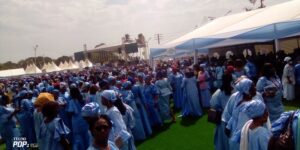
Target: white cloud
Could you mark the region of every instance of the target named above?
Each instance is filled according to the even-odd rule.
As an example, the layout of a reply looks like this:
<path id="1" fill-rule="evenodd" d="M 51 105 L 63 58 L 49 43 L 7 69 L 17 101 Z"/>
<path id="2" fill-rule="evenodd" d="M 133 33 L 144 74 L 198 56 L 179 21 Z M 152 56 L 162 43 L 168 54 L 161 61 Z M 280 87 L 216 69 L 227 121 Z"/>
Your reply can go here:
<path id="1" fill-rule="evenodd" d="M 38 55 L 43 55 L 55 58 L 64 55 L 73 55 L 73 52 L 82 50 L 82 45 L 85 43 L 91 48 L 98 43 L 117 44 L 121 42 L 121 38 L 125 33 L 129 33 L 133 39 L 139 33 L 144 33 L 147 39 L 152 36 L 150 43 L 153 46 L 156 42 L 153 37 L 156 33 L 160 33 L 164 35 L 163 42 L 166 42 L 194 29 L 197 24 L 199 26 L 206 21 L 208 16 L 217 17 L 222 16 L 231 9 L 232 13 L 243 11 L 244 7 L 252 5 L 246 0 L 149 0 L 62 0 L 0 0 L 0 62 L 4 62 L 9 60 L 16 61 L 28 57 L 33 56 L 33 46 L 37 44 L 39 45 L 37 52 Z M 288 0 L 266 0 L 267 6 L 278 3 L 283 2 Z"/>

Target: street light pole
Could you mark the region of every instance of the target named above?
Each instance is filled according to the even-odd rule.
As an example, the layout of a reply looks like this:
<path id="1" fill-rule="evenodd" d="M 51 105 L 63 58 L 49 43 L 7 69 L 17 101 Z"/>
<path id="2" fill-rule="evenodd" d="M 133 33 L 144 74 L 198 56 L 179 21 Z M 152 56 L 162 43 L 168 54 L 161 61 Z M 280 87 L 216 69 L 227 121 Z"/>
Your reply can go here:
<path id="1" fill-rule="evenodd" d="M 38 45 L 35 45 L 34 48 L 34 56 L 35 54 L 34 59 L 35 63 L 34 61 L 36 67 L 37 63 L 36 65 L 36 52 Z M 35 68 L 35 72 L 36 74 L 36 70 Z"/>

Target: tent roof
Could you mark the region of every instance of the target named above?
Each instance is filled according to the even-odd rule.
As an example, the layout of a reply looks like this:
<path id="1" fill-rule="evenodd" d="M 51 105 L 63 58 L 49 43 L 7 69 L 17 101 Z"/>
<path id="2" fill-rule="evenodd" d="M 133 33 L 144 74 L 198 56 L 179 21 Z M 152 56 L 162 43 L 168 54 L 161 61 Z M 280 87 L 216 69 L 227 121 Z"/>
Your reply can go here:
<path id="1" fill-rule="evenodd" d="M 260 9 L 256 10 L 247 12 L 230 15 L 218 18 L 198 28 L 193 31 L 186 34 L 174 40 L 163 45 L 162 47 L 173 47 L 176 45 L 186 41 L 194 37 L 202 37 L 209 36 L 214 34 L 218 31 L 224 28 L 239 22 L 262 11 L 263 10 Z"/>
<path id="2" fill-rule="evenodd" d="M 106 51 L 114 52 L 118 52 L 119 49 L 122 48 L 122 45 L 116 45 L 112 46 L 109 46 L 97 48 L 89 50 L 87 51 L 91 52 Z"/>
<path id="3" fill-rule="evenodd" d="M 252 28 L 266 25 L 293 19 L 296 19 L 300 17 L 300 0 L 294 0 L 290 1 L 261 9 L 262 11 L 246 18 L 239 22 L 230 26 L 228 26 L 217 32 L 215 34 L 230 32 L 238 30 Z"/>
<path id="4" fill-rule="evenodd" d="M 14 69 L 4 70 L 0 71 L 0 77 L 4 77 L 17 76 L 26 74 L 23 68 L 16 68 L 18 69 Z"/>
<path id="5" fill-rule="evenodd" d="M 27 66 L 25 70 L 26 74 L 42 73 L 42 71 L 34 64 L 29 64 L 31 65 Z"/>
<path id="6" fill-rule="evenodd" d="M 219 42 L 223 39 L 228 38 L 234 37 L 241 34 L 244 34 L 244 37 L 248 37 L 249 34 L 255 34 L 264 32 L 268 31 L 268 35 L 261 34 L 260 39 L 266 39 L 266 36 L 271 37 L 273 36 L 271 28 L 272 28 L 272 24 L 288 21 L 300 19 L 300 0 L 294 0 L 272 6 L 247 12 L 240 13 L 226 16 L 218 18 L 202 26 L 197 29 L 178 38 L 161 46 L 161 47 L 155 49 L 166 49 L 170 48 L 183 49 L 187 49 L 198 48 Z M 289 35 L 294 33 L 298 31 L 300 27 L 299 22 L 295 22 L 297 23 L 287 25 L 281 24 L 283 28 L 288 28 L 293 25 L 292 30 L 284 30 L 290 32 L 285 34 Z M 281 38 L 285 37 L 284 33 L 283 35 L 280 35 Z M 197 39 L 196 43 L 191 39 Z M 152 48 L 151 51 L 151 56 L 157 56 L 152 54 Z"/>
<path id="7" fill-rule="evenodd" d="M 222 47 L 235 45 L 246 44 L 251 43 L 262 42 L 266 42 L 271 40 L 269 39 L 257 39 L 259 40 L 251 39 L 228 39 L 221 41 L 214 44 L 208 45 L 210 46 L 203 47 L 208 49 L 213 48 Z"/>
<path id="8" fill-rule="evenodd" d="M 48 72 L 60 71 L 61 70 L 52 60 L 51 64 L 50 62 L 48 63 L 46 68 L 45 68 L 47 73 Z"/>

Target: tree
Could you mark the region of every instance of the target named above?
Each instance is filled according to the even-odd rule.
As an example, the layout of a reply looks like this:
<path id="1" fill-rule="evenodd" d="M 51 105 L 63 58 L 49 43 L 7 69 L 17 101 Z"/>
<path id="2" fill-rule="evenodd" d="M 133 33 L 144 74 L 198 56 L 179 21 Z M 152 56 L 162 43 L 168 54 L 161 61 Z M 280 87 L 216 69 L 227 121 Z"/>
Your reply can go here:
<path id="1" fill-rule="evenodd" d="M 260 0 L 260 6 L 257 8 L 265 8 L 266 7 L 263 3 L 264 0 Z M 257 0 L 249 0 L 250 3 L 254 5 L 255 5 Z M 245 8 L 246 11 L 250 11 L 253 9 Z"/>
<path id="2" fill-rule="evenodd" d="M 6 70 L 11 69 L 15 69 L 21 67 L 19 65 L 10 61 L 8 61 L 0 65 L 0 70 Z"/>
<path id="3" fill-rule="evenodd" d="M 125 35 L 122 39 L 124 44 L 125 43 L 132 43 L 134 41 L 132 40 L 131 39 L 129 34 L 125 34 Z"/>
<path id="4" fill-rule="evenodd" d="M 145 38 L 143 34 L 141 33 L 139 34 L 138 35 L 138 39 L 136 39 L 136 41 L 138 45 L 138 47 L 146 47 Z"/>
<path id="5" fill-rule="evenodd" d="M 62 56 L 58 58 L 55 60 L 56 65 L 59 65 L 62 61 L 62 63 L 67 61 L 68 63 L 71 59 L 72 61 L 72 57 L 66 56 Z"/>

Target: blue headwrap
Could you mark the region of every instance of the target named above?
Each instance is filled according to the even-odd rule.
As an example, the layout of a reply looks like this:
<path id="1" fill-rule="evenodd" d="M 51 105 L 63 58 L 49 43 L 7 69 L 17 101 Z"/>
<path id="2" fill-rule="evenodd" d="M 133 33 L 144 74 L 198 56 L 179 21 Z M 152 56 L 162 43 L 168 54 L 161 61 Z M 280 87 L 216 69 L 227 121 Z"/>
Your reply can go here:
<path id="1" fill-rule="evenodd" d="M 54 87 L 52 86 L 48 86 L 47 88 L 47 92 L 51 92 L 50 93 L 54 90 Z"/>
<path id="2" fill-rule="evenodd" d="M 245 78 L 243 78 L 239 81 L 237 82 L 239 83 L 236 83 L 235 87 L 237 91 L 242 93 L 249 94 L 249 91 L 251 87 L 253 82 L 251 82 L 253 81 L 249 79 L 244 77 Z"/>
<path id="3" fill-rule="evenodd" d="M 82 107 L 82 109 L 81 113 L 83 117 L 97 117 L 100 113 L 100 107 L 98 103 L 92 102 L 90 103 L 88 103 Z"/>
<path id="4" fill-rule="evenodd" d="M 28 91 L 24 90 L 23 90 L 19 93 L 19 97 L 22 98 L 28 94 Z"/>
<path id="5" fill-rule="evenodd" d="M 140 77 L 145 78 L 145 74 L 141 72 L 139 72 L 138 74 L 137 72 L 137 77 Z"/>
<path id="6" fill-rule="evenodd" d="M 108 79 L 109 82 L 111 82 L 116 79 L 115 78 L 114 76 L 109 76 Z"/>
<path id="7" fill-rule="evenodd" d="M 116 94 L 114 90 L 104 90 L 101 95 L 103 97 L 112 102 L 116 101 L 117 99 Z"/>
<path id="8" fill-rule="evenodd" d="M 55 89 L 51 92 L 54 94 L 60 95 L 59 94 L 59 90 Z"/>
<path id="9" fill-rule="evenodd" d="M 125 81 L 127 82 L 124 82 L 122 86 L 124 87 L 122 88 L 126 88 L 131 85 L 131 82 L 129 81 Z"/>
<path id="10" fill-rule="evenodd" d="M 260 100 L 254 100 L 250 101 L 249 103 L 247 103 L 245 107 L 242 111 L 246 113 L 249 117 L 253 119 L 253 118 L 260 117 L 263 115 L 266 109 L 266 107 L 264 103 L 265 102 L 263 102 Z"/>

